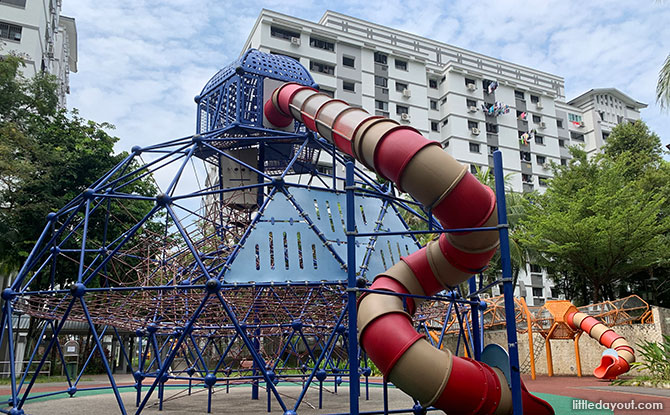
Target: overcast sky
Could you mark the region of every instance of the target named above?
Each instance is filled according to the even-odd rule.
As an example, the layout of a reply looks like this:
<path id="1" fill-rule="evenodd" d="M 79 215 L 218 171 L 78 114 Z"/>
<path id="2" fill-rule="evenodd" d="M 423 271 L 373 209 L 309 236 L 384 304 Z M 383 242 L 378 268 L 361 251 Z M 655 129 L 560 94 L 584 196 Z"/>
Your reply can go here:
<path id="1" fill-rule="evenodd" d="M 630 1 L 560 0 L 540 1 L 504 0 L 480 2 L 469 0 L 440 1 L 374 0 L 304 1 L 152 0 L 64 0 L 62 14 L 76 18 L 78 37 L 78 72 L 70 75 L 71 92 L 67 106 L 78 108 L 82 116 L 97 121 L 108 121 L 116 126 L 114 133 L 122 139 L 115 148 L 119 151 L 192 134 L 195 130 L 195 105 L 193 100 L 210 77 L 237 57 L 261 9 L 266 8 L 315 22 L 329 9 L 564 77 L 568 100 L 592 88 L 613 87 L 650 106 L 642 112 L 642 117 L 666 144 L 670 143 L 670 113 L 661 111 L 654 101 L 658 72 L 670 50 L 670 3 L 651 0 Z"/>

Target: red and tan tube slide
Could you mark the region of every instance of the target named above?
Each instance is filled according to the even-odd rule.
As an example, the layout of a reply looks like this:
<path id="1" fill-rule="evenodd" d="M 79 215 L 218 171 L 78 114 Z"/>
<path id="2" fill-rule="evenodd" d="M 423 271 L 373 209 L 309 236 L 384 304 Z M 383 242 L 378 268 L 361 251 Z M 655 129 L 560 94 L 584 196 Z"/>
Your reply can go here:
<path id="1" fill-rule="evenodd" d="M 600 365 L 594 371 L 594 376 L 600 379 L 614 379 L 618 376 L 629 371 L 631 365 L 635 360 L 634 350 L 626 340 L 625 338 L 618 334 L 598 320 L 582 312 L 572 312 L 567 317 L 566 322 L 575 330 L 580 329 L 607 348 L 602 356 Z"/>
<path id="2" fill-rule="evenodd" d="M 496 201 L 492 190 L 481 184 L 464 166 L 442 150 L 438 143 L 425 138 L 413 128 L 383 117 L 373 116 L 365 111 L 301 85 L 289 83 L 277 88 L 264 107 L 266 119 L 280 128 L 297 119 L 370 169 L 393 182 L 431 210 L 436 218 L 447 228 L 493 227 L 497 225 Z M 360 343 L 371 359 L 391 382 L 426 406 L 434 406 L 450 414 L 512 414 L 511 392 L 502 371 L 480 362 L 455 356 L 449 351 L 436 349 L 414 329 L 411 316 L 420 300 L 407 299 L 407 313 L 399 296 L 371 293 L 360 297 L 358 305 L 358 322 Z M 446 288 L 455 286 L 486 267 L 498 246 L 498 231 L 441 234 L 439 239 L 406 257 L 375 278 L 371 289 L 404 294 L 433 295 Z M 524 413 L 544 415 L 554 413 L 550 405 L 531 395 L 523 388 Z"/>

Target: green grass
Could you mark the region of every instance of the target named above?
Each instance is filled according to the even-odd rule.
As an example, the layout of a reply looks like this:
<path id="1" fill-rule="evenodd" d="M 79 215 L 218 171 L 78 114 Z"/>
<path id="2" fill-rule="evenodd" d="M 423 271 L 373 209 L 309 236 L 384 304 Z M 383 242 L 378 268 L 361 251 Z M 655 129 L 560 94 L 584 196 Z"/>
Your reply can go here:
<path id="1" fill-rule="evenodd" d="M 48 376 L 41 375 L 36 378 L 35 383 L 52 383 L 67 382 L 67 378 L 64 376 L 52 376 L 48 377 Z M 10 378 L 0 378 L 0 385 L 10 385 Z M 91 381 L 91 378 L 83 378 L 79 381 Z M 21 377 L 17 377 L 16 381 L 17 385 L 21 380 Z M 29 376 L 25 381 L 26 384 L 31 380 Z"/>

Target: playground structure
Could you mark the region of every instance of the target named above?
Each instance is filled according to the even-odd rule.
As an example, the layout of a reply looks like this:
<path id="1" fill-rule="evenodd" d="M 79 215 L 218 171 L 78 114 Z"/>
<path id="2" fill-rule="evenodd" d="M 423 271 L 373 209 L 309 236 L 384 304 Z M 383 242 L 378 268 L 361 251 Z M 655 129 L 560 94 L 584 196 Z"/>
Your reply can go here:
<path id="1" fill-rule="evenodd" d="M 47 225 L 10 288 L 3 291 L 2 335 L 8 344 L 10 360 L 15 361 L 16 317 L 26 314 L 38 320 L 25 367 L 10 365 L 12 392 L 1 412 L 21 415 L 26 402 L 46 395 L 30 393 L 41 368 L 51 354 L 66 364 L 58 335 L 69 322 L 87 323 L 95 345 L 74 377 L 67 373 L 62 391 L 47 393 L 76 396 L 82 376 L 93 356 L 99 356 L 122 414 L 128 413 L 120 394 L 124 391 L 136 392 L 135 413 L 140 414 L 153 396 L 162 410 L 167 384 L 190 390 L 195 383 L 208 390 L 208 413 L 214 390 L 233 383 L 250 383 L 251 399 L 258 399 L 261 385 L 267 390 L 268 412 L 274 402 L 285 415 L 297 413 L 307 390 L 331 381 L 335 387 L 347 380 L 351 414 L 359 414 L 360 382 L 369 383 L 373 360 L 384 376 L 415 399 L 415 406 L 399 413 L 424 413 L 434 407 L 453 413 L 533 413 L 554 413 L 549 405 L 528 393 L 520 380 L 504 197 L 497 197 L 440 148 L 410 127 L 376 116 L 317 92 L 313 79 L 300 64 L 289 58 L 251 50 L 215 75 L 196 98 L 198 109 L 195 135 L 133 150 L 123 161 L 63 208 L 47 217 Z M 483 347 L 480 314 L 486 306 L 477 295 L 500 282 L 504 286 L 509 355 L 500 347 Z M 443 311 L 429 322 L 442 321 L 442 337 L 455 317 L 460 341 L 453 353 L 431 345 L 433 337 L 422 333 L 430 309 Z M 105 336 L 119 342 L 119 357 L 132 369 L 136 383 L 132 387 L 117 386 L 102 342 Z M 473 275 L 484 269 L 500 242 L 503 279 L 486 286 Z M 153 178 L 160 192 L 149 195 L 133 187 L 140 178 Z M 504 195 L 501 152 L 494 155 L 497 195 Z M 287 381 L 303 387 L 292 404 L 278 390 Z M 440 237 L 422 248 L 414 236 L 425 232 Z M 410 231 L 406 217 L 422 220 L 428 230 Z M 131 216 L 136 223 L 124 226 L 119 216 Z M 469 292 L 462 294 L 457 284 L 468 280 Z M 370 170 L 389 180 L 380 183 Z M 129 201 L 143 209 L 128 210 Z M 402 198 L 400 192 L 408 192 L 414 199 Z"/>
<path id="2" fill-rule="evenodd" d="M 625 298 L 577 307 L 566 301 L 548 301 L 542 306 L 529 307 L 523 298 L 515 298 L 516 327 L 519 334 L 528 334 L 529 353 L 526 360 L 520 364 L 522 372 L 526 366 L 531 374 L 532 379 L 536 379 L 536 359 L 543 348 L 546 354 L 548 376 L 553 376 L 553 366 L 551 346 L 551 340 L 572 340 L 574 345 L 577 376 L 581 377 L 582 373 L 579 340 L 582 334 L 586 333 L 607 348 L 603 353 L 600 366 L 595 369 L 594 376 L 600 379 L 613 379 L 629 370 L 631 364 L 634 360 L 634 351 L 624 338 L 617 335 L 611 327 L 635 324 L 646 324 L 654 322 L 650 306 L 636 294 Z M 460 319 L 453 315 L 445 324 L 438 319 L 443 315 L 442 305 L 436 304 L 431 307 L 440 310 L 423 310 L 424 330 L 433 340 L 434 344 L 442 343 L 445 335 L 458 335 L 460 321 L 469 318 L 465 309 L 466 316 Z M 485 330 L 500 330 L 506 327 L 506 315 L 503 295 L 482 300 L 486 303 L 485 311 L 480 315 L 481 327 Z M 543 342 L 537 346 L 533 334 L 541 335 Z"/>

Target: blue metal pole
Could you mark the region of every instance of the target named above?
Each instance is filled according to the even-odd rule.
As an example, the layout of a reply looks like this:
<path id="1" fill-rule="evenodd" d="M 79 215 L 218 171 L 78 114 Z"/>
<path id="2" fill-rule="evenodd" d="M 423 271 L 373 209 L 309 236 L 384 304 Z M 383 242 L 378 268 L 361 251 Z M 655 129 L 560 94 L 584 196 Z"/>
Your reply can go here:
<path id="1" fill-rule="evenodd" d="M 355 223 L 354 184 L 354 163 L 349 160 L 346 164 L 346 219 L 347 241 L 347 262 L 348 282 L 347 286 L 348 296 L 348 345 L 349 375 L 350 379 L 349 384 L 350 414 L 359 414 L 359 368 L 357 334 L 356 273 L 356 248 L 355 244 L 356 240 L 355 233 L 356 227 Z"/>
<path id="2" fill-rule="evenodd" d="M 11 299 L 5 301 L 5 309 L 4 313 L 8 331 L 7 332 L 7 341 L 9 352 L 10 375 L 12 398 L 11 396 L 12 406 L 16 408 L 18 399 L 16 385 L 16 375 L 15 373 L 16 369 L 15 364 L 14 348 L 13 323 L 11 304 Z"/>
<path id="3" fill-rule="evenodd" d="M 479 304 L 471 304 L 471 322 L 472 326 L 471 335 L 473 346 L 473 354 L 475 360 L 480 361 L 481 359 L 481 354 L 483 350 L 483 342 L 480 334 Z M 471 294 L 477 291 L 476 284 L 476 275 L 473 275 L 469 280 L 469 288 Z M 479 297 L 475 295 L 470 297 L 470 301 L 478 301 Z"/>
<path id="4" fill-rule="evenodd" d="M 515 313 L 514 293 L 509 242 L 509 229 L 507 220 L 504 177 L 503 173 L 502 152 L 498 150 L 494 152 L 494 165 L 495 181 L 500 242 L 500 248 L 502 268 L 502 278 L 504 293 L 504 300 L 506 319 L 506 326 L 508 342 L 508 351 L 510 359 L 510 366 L 511 388 L 513 401 L 514 415 L 523 415 L 521 386 Z"/>

